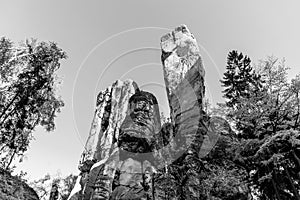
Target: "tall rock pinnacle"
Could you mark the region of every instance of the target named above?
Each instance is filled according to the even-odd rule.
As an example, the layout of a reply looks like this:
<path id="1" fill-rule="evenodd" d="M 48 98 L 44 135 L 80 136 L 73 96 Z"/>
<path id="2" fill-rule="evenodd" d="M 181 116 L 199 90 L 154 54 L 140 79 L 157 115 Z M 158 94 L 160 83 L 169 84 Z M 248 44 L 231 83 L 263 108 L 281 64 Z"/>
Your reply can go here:
<path id="1" fill-rule="evenodd" d="M 167 90 L 168 88 L 168 95 L 174 94 L 176 89 L 179 85 L 186 77 L 188 71 L 195 66 L 199 74 L 196 74 L 203 79 L 205 74 L 200 54 L 198 45 L 196 40 L 194 37 L 185 25 L 181 25 L 171 32 L 161 37 L 161 45 L 162 53 L 161 57 L 164 68 L 164 74 Z"/>
<path id="2" fill-rule="evenodd" d="M 192 146 L 197 153 L 202 143 L 201 133 L 199 136 L 199 128 L 204 127 L 201 123 L 203 106 L 202 104 L 205 92 L 204 81 L 204 70 L 201 57 L 199 52 L 199 48 L 196 40 L 185 25 L 181 25 L 171 32 L 165 35 L 161 38 L 162 60 L 164 76 L 170 109 L 170 116 L 172 121 L 176 126 L 176 132 L 182 136 L 185 140 L 184 149 L 188 146 Z M 196 142 L 192 142 L 196 139 L 201 140 Z M 193 146 L 194 143 L 198 145 L 199 146 Z"/>

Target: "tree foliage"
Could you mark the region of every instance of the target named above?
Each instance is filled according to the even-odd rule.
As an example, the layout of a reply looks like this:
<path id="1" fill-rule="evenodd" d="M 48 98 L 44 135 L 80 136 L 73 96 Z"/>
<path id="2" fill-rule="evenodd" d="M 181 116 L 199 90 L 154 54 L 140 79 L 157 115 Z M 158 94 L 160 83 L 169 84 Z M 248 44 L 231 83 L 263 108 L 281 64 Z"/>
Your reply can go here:
<path id="1" fill-rule="evenodd" d="M 233 122 L 240 138 L 240 149 L 236 159 L 247 170 L 249 177 L 249 181 L 261 199 L 300 199 L 299 191 L 300 191 L 299 177 L 300 161 L 300 124 L 299 120 L 300 108 L 299 100 L 300 84 L 300 77 L 299 75 L 289 81 L 287 75 L 288 69 L 285 65 L 284 60 L 280 61 L 273 57 L 269 57 L 265 60 L 260 62 L 252 73 L 255 81 L 258 87 L 250 87 L 254 85 L 246 76 L 241 76 L 236 73 L 237 77 L 229 82 L 227 77 L 233 70 L 228 68 L 224 75 L 225 96 L 229 102 L 226 103 L 227 111 L 227 115 Z M 236 54 L 229 53 L 228 60 L 230 61 L 234 58 L 241 60 Z M 240 92 L 241 89 L 247 88 L 247 93 Z M 248 84 L 248 86 L 243 85 Z"/>
<path id="2" fill-rule="evenodd" d="M 63 177 L 59 176 L 52 176 L 48 174 L 45 175 L 45 176 L 41 178 L 30 183 L 30 186 L 36 191 L 38 195 L 41 200 L 49 200 L 51 196 L 52 198 L 53 199 L 67 200 L 76 182 L 77 176 L 71 174 L 67 176 Z M 56 194 L 52 195 L 54 190 Z"/>
<path id="3" fill-rule="evenodd" d="M 219 135 L 218 140 L 216 144 L 209 154 L 203 159 L 204 163 L 204 177 L 202 178 L 201 185 L 203 193 L 202 199 L 229 199 L 247 199 L 250 195 L 250 190 L 247 181 L 247 170 L 237 162 L 235 160 L 236 155 L 239 147 L 239 143 L 237 138 L 232 137 L 228 134 L 224 135 Z"/>
<path id="4" fill-rule="evenodd" d="M 224 97 L 228 100 L 225 104 L 229 107 L 236 107 L 238 104 L 240 98 L 246 98 L 250 97 L 252 90 L 258 90 L 261 86 L 261 77 L 255 72 L 251 66 L 251 61 L 249 57 L 237 52 L 238 51 L 232 50 L 234 51 L 229 52 L 227 60 L 226 72 L 225 72 L 222 80 L 221 81 L 223 87 L 225 87 L 224 92 Z"/>
<path id="5" fill-rule="evenodd" d="M 56 72 L 60 67 L 61 60 L 66 58 L 66 53 L 53 42 L 43 42 L 37 43 L 37 41 L 32 39 L 18 45 L 16 45 L 6 38 L 1 38 L 0 41 L 0 142 L 0 167 L 8 169 L 16 156 L 22 156 L 27 149 L 29 143 L 32 138 L 32 133 L 36 126 L 41 125 L 48 131 L 54 130 L 55 126 L 54 120 L 64 103 L 56 93 L 56 87 L 58 80 Z"/>

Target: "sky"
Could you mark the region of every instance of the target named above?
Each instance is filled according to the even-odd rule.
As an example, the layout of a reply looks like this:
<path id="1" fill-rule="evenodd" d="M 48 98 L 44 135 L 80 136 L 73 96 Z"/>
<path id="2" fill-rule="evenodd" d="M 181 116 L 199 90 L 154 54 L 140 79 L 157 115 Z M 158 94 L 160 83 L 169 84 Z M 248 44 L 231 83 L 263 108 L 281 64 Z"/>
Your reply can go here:
<path id="1" fill-rule="evenodd" d="M 27 178 L 31 180 L 38 179 L 48 173 L 67 175 L 71 173 L 78 174 L 78 163 L 89 132 L 94 112 L 97 93 L 109 86 L 117 79 L 124 80 L 128 78 L 135 80 L 141 89 L 149 91 L 155 94 L 158 100 L 161 111 L 168 113 L 168 108 L 160 58 L 160 37 L 181 24 L 186 24 L 195 37 L 199 45 L 205 68 L 206 95 L 213 104 L 223 101 L 222 97 L 220 80 L 226 66 L 226 58 L 229 51 L 238 50 L 249 56 L 254 63 L 271 55 L 281 58 L 285 58 L 287 66 L 291 68 L 289 74 L 290 78 L 300 72 L 298 59 L 300 50 L 300 28 L 299 24 L 300 14 L 300 1 L 296 0 L 287 1 L 273 0 L 254 0 L 250 1 L 238 0 L 219 1 L 215 0 L 206 1 L 202 0 L 193 1 L 159 0 L 101 1 L 92 0 L 88 1 L 60 1 L 56 0 L 46 1 L 31 0 L 25 1 L 8 1 L 0 0 L 0 37 L 5 36 L 17 43 L 28 38 L 36 38 L 40 41 L 55 41 L 67 54 L 69 58 L 63 61 L 58 73 L 63 82 L 58 92 L 65 102 L 65 106 L 56 119 L 56 129 L 52 132 L 47 132 L 38 127 L 33 133 L 35 138 L 31 143 L 23 162 L 17 165 L 17 171 L 23 170 L 28 173 Z"/>

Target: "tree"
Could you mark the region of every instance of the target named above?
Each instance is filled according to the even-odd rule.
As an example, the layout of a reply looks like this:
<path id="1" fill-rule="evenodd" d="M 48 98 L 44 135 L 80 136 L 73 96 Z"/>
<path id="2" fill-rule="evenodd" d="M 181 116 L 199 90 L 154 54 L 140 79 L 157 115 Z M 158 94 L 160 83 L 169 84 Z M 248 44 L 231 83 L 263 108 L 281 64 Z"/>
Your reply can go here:
<path id="1" fill-rule="evenodd" d="M 289 82 L 287 76 L 288 68 L 284 65 L 284 61 L 280 62 L 276 59 L 270 56 L 267 61 L 261 61 L 260 65 L 257 68 L 258 73 L 260 73 L 263 84 L 260 90 L 252 90 L 249 97 L 241 97 L 237 98 L 238 109 L 231 109 L 229 114 L 236 122 L 236 127 L 240 132 L 240 136 L 244 138 L 257 138 L 261 139 L 268 135 L 269 136 L 274 134 L 278 131 L 292 128 L 299 130 L 300 123 L 299 122 L 299 93 L 300 89 L 299 84 L 300 80 L 298 75 Z"/>
<path id="2" fill-rule="evenodd" d="M 54 199 L 67 200 L 76 182 L 77 176 L 71 174 L 65 177 L 61 177 L 60 175 L 52 176 L 48 174 L 45 175 L 45 176 L 41 178 L 30 183 L 30 186 L 36 191 L 38 195 L 41 200 L 47 200 L 51 197 Z"/>
<path id="3" fill-rule="evenodd" d="M 61 184 L 60 191 L 62 192 L 60 192 L 62 200 L 67 200 L 71 192 L 75 185 L 77 177 L 76 175 L 71 174 L 62 179 Z"/>
<path id="4" fill-rule="evenodd" d="M 224 73 L 223 80 L 221 80 L 222 86 L 225 88 L 223 92 L 225 97 L 229 100 L 225 103 L 229 107 L 236 107 L 238 103 L 238 99 L 244 97 L 249 97 L 252 90 L 258 90 L 261 86 L 261 81 L 260 76 L 255 72 L 251 66 L 251 61 L 249 57 L 237 52 L 234 50 L 228 53 L 227 61 L 226 72 Z"/>
<path id="5" fill-rule="evenodd" d="M 232 137 L 228 134 L 219 134 L 218 140 L 216 144 L 210 153 L 203 159 L 204 163 L 204 175 L 201 181 L 201 187 L 203 192 L 202 199 L 248 199 L 250 195 L 250 190 L 247 181 L 247 170 L 241 165 L 235 161 L 236 154 L 240 144 L 236 138 Z"/>
<path id="6" fill-rule="evenodd" d="M 18 46 L 14 44 L 7 38 L 1 38 L 0 41 L 0 120 L 0 165 L 2 168 L 9 169 L 12 162 L 16 157 L 22 156 L 27 149 L 30 141 L 33 137 L 32 133 L 36 126 L 41 125 L 48 131 L 52 131 L 55 127 L 54 119 L 64 104 L 60 97 L 56 93 L 56 88 L 58 81 L 56 72 L 60 67 L 61 60 L 66 58 L 66 53 L 53 42 L 43 42 L 37 43 L 37 41 L 32 39 L 25 42 Z"/>
<path id="7" fill-rule="evenodd" d="M 239 154 L 236 159 L 242 165 L 247 169 L 249 176 L 249 180 L 254 188 L 258 191 L 258 195 L 263 199 L 300 199 L 299 195 L 300 185 L 299 187 L 300 147 L 299 99 L 300 83 L 299 75 L 290 81 L 287 79 L 287 69 L 283 59 L 280 63 L 275 57 L 268 57 L 268 59 L 260 62 L 254 73 L 258 73 L 262 76 L 253 75 L 257 77 L 258 87 L 250 87 L 248 96 L 238 92 L 232 92 L 233 96 L 225 96 L 232 103 L 226 104 L 228 111 L 227 116 L 234 122 L 239 134 L 241 144 Z M 237 85 L 242 82 L 248 79 L 242 76 L 235 79 L 236 83 L 232 83 L 232 85 Z"/>
<path id="8" fill-rule="evenodd" d="M 251 180 L 255 185 L 255 186 L 260 192 L 260 197 L 268 197 L 271 199 L 300 199 L 299 190 L 300 192 L 299 177 L 299 170 L 300 164 L 298 156 L 299 156 L 300 142 L 300 131 L 290 130 L 279 131 L 274 135 L 262 141 L 257 150 L 253 156 L 247 156 L 247 161 L 254 163 L 254 169 L 251 175 Z"/>
<path id="9" fill-rule="evenodd" d="M 48 200 L 48 197 L 50 193 L 52 181 L 49 184 L 51 177 L 49 174 L 46 174 L 46 175 L 38 180 L 36 180 L 28 184 L 36 191 L 36 192 L 41 200 Z"/>

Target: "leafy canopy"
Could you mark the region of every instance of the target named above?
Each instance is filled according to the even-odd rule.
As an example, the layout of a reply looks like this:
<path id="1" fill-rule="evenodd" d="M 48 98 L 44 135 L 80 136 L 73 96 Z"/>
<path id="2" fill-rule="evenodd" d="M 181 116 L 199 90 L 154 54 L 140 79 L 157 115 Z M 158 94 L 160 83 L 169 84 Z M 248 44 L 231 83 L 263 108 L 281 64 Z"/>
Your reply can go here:
<path id="1" fill-rule="evenodd" d="M 19 45 L 16 45 L 7 38 L 1 38 L 0 41 L 0 142 L 0 166 L 4 168 L 8 169 L 14 158 L 18 156 L 22 156 L 27 149 L 29 143 L 32 138 L 32 133 L 36 126 L 40 125 L 48 131 L 54 130 L 55 126 L 54 120 L 57 114 L 64 105 L 63 101 L 57 95 L 56 87 L 58 80 L 56 72 L 60 67 L 61 60 L 66 58 L 66 53 L 53 42 L 38 42 L 35 40 L 27 40 Z"/>
<path id="2" fill-rule="evenodd" d="M 269 57 L 259 63 L 254 71 L 248 62 L 247 58 L 236 52 L 230 52 L 228 56 L 227 70 L 222 81 L 225 95 L 223 96 L 228 99 L 225 105 L 227 113 L 227 117 L 233 122 L 240 138 L 240 148 L 235 160 L 239 162 L 248 172 L 248 180 L 251 184 L 253 189 L 261 199 L 300 199 L 299 193 L 300 189 L 300 126 L 299 118 L 300 112 L 300 76 L 298 75 L 289 82 L 287 74 L 289 68 L 285 66 L 284 60 L 280 61 L 273 57 Z M 249 69 L 242 73 L 243 66 Z"/>

